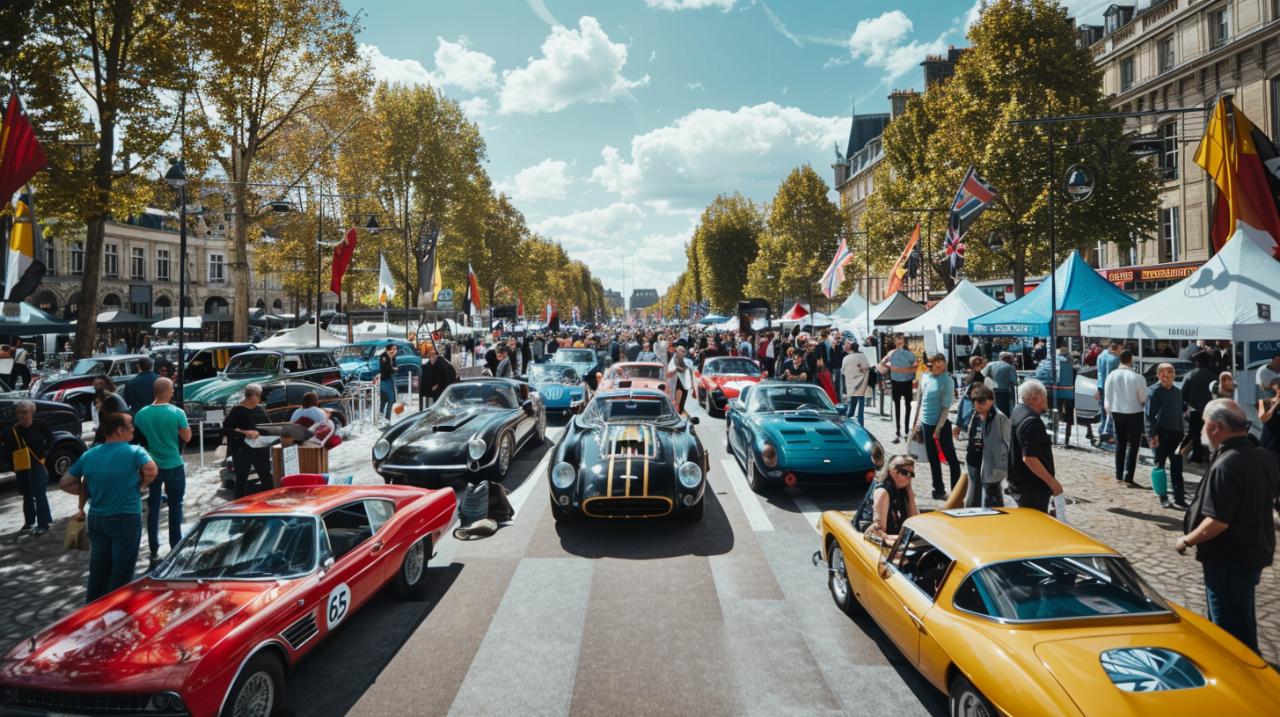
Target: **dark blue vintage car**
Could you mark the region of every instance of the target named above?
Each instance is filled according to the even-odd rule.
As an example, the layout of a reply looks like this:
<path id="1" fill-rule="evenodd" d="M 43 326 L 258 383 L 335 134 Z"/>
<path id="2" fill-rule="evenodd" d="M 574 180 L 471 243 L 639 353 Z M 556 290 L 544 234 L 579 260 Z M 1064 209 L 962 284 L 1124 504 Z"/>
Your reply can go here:
<path id="1" fill-rule="evenodd" d="M 409 391 L 412 379 L 421 375 L 422 360 L 415 346 L 404 339 L 373 339 L 353 343 L 340 347 L 333 352 L 346 382 L 373 380 L 379 374 L 379 358 L 387 346 L 394 344 L 397 348 L 396 365 L 397 369 L 396 380 L 398 390 Z"/>
<path id="2" fill-rule="evenodd" d="M 581 376 L 572 365 L 557 363 L 530 365 L 527 381 L 541 397 L 547 412 L 569 413 L 579 411 L 586 402 L 586 390 Z"/>

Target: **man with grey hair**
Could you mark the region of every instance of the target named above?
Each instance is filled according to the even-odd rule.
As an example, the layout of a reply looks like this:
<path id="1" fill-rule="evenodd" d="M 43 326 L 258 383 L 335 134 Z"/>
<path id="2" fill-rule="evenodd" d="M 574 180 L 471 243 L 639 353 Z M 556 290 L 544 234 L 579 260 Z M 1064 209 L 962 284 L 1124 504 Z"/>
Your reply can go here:
<path id="1" fill-rule="evenodd" d="M 256 471 L 264 489 L 274 487 L 269 448 L 252 446 L 246 441 L 259 438 L 258 426 L 271 422 L 261 404 L 263 390 L 261 384 L 251 383 L 243 388 L 244 398 L 241 403 L 230 409 L 223 422 L 223 429 L 228 441 L 227 454 L 232 458 L 235 475 L 234 498 L 241 498 L 248 494 L 248 477 L 251 470 Z"/>
<path id="2" fill-rule="evenodd" d="M 44 464 L 54 442 L 52 431 L 44 420 L 36 418 L 36 403 L 27 399 L 19 399 L 14 406 L 17 422 L 12 428 L 0 435 L 0 443 L 13 468 L 22 502 L 23 524 L 19 534 L 41 535 L 48 531 L 52 520 L 47 494 L 49 476 Z"/>
<path id="3" fill-rule="evenodd" d="M 1274 514 L 1280 494 L 1280 468 L 1274 455 L 1252 443 L 1248 435 L 1250 422 L 1241 406 L 1231 399 L 1215 399 L 1205 406 L 1202 440 L 1213 452 L 1212 462 L 1200 484 L 1184 519 L 1185 535 L 1176 540 L 1175 549 L 1182 555 L 1189 546 L 1196 546 L 1196 558 L 1202 565 L 1209 619 L 1258 653 L 1255 593 L 1262 569 L 1272 564 L 1276 545 Z"/>
<path id="4" fill-rule="evenodd" d="M 1052 443 L 1041 416 L 1048 406 L 1047 390 L 1039 380 L 1029 379 L 1020 385 L 1018 391 L 1020 400 L 1011 417 L 1012 428 L 1008 452 L 1009 469 L 1008 474 L 1009 490 L 1018 507 L 1025 507 L 1047 512 L 1051 497 L 1062 493 L 1062 487 L 1055 477 Z"/>
<path id="5" fill-rule="evenodd" d="M 1008 417 L 1012 412 L 1012 398 L 1017 382 L 1017 371 L 1013 364 L 1013 354 L 1007 351 L 1000 353 L 998 359 L 987 364 L 982 369 L 982 375 L 991 378 L 994 384 L 995 406 Z"/>

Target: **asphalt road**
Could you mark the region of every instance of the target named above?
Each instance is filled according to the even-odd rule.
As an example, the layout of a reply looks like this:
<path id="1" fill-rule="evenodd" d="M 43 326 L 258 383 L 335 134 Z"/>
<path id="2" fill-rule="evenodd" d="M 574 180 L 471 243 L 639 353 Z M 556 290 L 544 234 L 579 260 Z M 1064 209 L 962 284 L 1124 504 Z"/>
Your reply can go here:
<path id="1" fill-rule="evenodd" d="M 506 482 L 517 510 L 515 522 L 487 540 L 441 542 L 429 566 L 432 588 L 426 600 L 406 603 L 384 593 L 354 617 L 316 653 L 289 673 L 290 689 L 298 715 L 648 714 L 652 715 L 945 714 L 945 699 L 924 682 L 872 622 L 848 618 L 831 603 L 823 572 L 809 563 L 817 542 L 813 525 L 822 509 L 855 506 L 863 489 L 779 490 L 766 496 L 752 495 L 739 468 L 724 448 L 724 423 L 690 407 L 702 419 L 697 431 L 712 455 L 705 517 L 699 525 L 667 522 L 557 526 L 549 512 L 545 457 L 564 429 L 551 428 L 551 442 L 521 454 Z"/>

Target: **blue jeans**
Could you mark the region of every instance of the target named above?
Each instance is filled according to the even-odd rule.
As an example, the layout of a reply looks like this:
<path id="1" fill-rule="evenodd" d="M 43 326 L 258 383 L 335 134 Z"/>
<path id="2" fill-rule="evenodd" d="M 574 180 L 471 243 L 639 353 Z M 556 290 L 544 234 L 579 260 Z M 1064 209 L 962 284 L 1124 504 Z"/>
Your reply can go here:
<path id="1" fill-rule="evenodd" d="M 159 469 L 157 476 L 149 486 L 150 490 L 147 502 L 147 529 L 150 551 L 153 558 L 157 556 L 159 549 L 159 522 L 162 499 L 167 496 L 169 545 L 172 550 L 182 538 L 183 509 L 182 504 L 185 491 L 185 465 L 174 468 Z"/>
<path id="2" fill-rule="evenodd" d="M 142 532 L 142 516 L 138 514 L 89 515 L 87 517 L 87 531 L 90 543 L 89 570 L 86 602 L 91 602 L 132 581 L 137 560 Z"/>
<path id="3" fill-rule="evenodd" d="M 382 402 L 382 414 L 384 418 L 390 419 L 392 407 L 396 399 L 396 392 L 394 379 L 389 381 L 385 380 L 380 382 L 380 391 Z"/>
<path id="4" fill-rule="evenodd" d="M 1209 619 L 1214 623 L 1238 639 L 1255 652 L 1259 652 L 1256 621 L 1255 590 L 1259 582 L 1261 570 L 1217 563 L 1202 563 Z"/>
<path id="5" fill-rule="evenodd" d="M 865 408 L 866 396 L 859 396 L 857 397 L 849 397 L 847 400 L 847 417 L 854 418 L 856 412 L 856 419 L 860 425 L 865 426 Z"/>
<path id="6" fill-rule="evenodd" d="M 44 466 L 32 459 L 32 465 L 30 470 L 17 472 L 16 479 L 21 496 L 23 508 L 24 526 L 35 526 L 47 529 L 52 521 L 47 495 L 48 481 L 48 474 Z"/>

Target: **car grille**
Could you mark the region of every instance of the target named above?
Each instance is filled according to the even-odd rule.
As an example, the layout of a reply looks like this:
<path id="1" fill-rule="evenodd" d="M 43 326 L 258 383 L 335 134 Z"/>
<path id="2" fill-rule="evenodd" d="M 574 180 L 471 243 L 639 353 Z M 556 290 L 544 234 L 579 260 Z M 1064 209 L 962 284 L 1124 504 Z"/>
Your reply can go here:
<path id="1" fill-rule="evenodd" d="M 281 633 L 281 637 L 287 641 L 294 650 L 298 649 L 318 633 L 317 623 L 314 611 L 298 620 Z"/>
<path id="2" fill-rule="evenodd" d="M 583 513 L 591 517 L 614 518 L 653 518 L 668 515 L 673 509 L 673 501 L 667 497 L 658 496 L 654 497 L 595 497 L 586 499 L 582 506 Z"/>
<path id="3" fill-rule="evenodd" d="M 21 688 L 6 688 L 3 694 L 3 704 L 8 707 L 28 710 L 83 715 L 130 715 L 143 713 L 159 715 L 159 712 L 146 712 L 151 698 L 151 694 L 122 694 L 100 693 L 96 694 L 34 690 Z"/>

